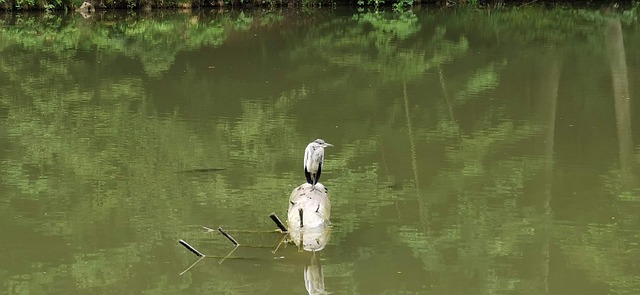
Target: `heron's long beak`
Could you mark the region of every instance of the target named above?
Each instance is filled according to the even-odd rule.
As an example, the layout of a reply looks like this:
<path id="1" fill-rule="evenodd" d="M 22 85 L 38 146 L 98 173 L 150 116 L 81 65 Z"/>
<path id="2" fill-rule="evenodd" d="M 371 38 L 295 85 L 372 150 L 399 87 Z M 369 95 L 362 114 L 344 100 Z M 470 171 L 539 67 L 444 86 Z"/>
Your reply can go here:
<path id="1" fill-rule="evenodd" d="M 323 147 L 332 147 L 333 145 L 329 143 L 324 143 Z"/>

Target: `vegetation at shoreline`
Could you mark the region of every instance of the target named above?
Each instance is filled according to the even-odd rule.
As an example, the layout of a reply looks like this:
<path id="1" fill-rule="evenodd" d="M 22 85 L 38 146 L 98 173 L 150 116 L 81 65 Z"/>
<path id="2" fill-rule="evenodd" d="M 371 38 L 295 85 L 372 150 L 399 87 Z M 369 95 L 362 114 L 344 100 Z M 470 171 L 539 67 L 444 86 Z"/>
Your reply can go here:
<path id="1" fill-rule="evenodd" d="M 506 5 L 556 4 L 571 5 L 593 5 L 593 1 L 581 1 L 577 0 L 563 1 L 554 1 L 548 0 L 536 1 L 514 0 L 460 0 L 456 1 L 450 0 L 377 0 L 165 0 L 161 1 L 147 0 L 20 0 L 0 0 L 0 9 L 7 11 L 42 10 L 46 11 L 57 10 L 71 11 L 88 9 L 87 3 L 91 4 L 92 9 L 153 9 L 174 8 L 185 9 L 211 7 L 314 7 L 341 5 L 367 7 L 380 7 L 385 6 L 392 7 L 397 10 L 405 9 L 414 5 L 422 4 L 426 5 L 447 6 L 498 7 Z M 598 1 L 596 5 L 604 5 L 608 4 L 615 5 L 629 5 L 637 1 Z"/>

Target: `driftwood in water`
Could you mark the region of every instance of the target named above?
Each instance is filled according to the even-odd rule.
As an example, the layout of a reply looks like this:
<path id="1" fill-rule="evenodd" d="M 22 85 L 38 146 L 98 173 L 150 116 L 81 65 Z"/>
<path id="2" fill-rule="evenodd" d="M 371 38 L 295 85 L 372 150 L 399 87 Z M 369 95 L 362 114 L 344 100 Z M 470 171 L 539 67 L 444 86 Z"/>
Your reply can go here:
<path id="1" fill-rule="evenodd" d="M 200 257 L 204 257 L 205 255 L 200 252 L 195 248 L 190 245 L 185 241 L 181 239 L 180 238 L 179 243 L 182 245 L 197 256 Z"/>
<path id="2" fill-rule="evenodd" d="M 287 222 L 290 230 L 299 229 L 305 227 L 315 227 L 324 226 L 330 224 L 330 212 L 331 206 L 328 191 L 320 182 L 314 185 L 308 183 L 304 183 L 293 190 L 290 196 Z"/>
<path id="3" fill-rule="evenodd" d="M 224 231 L 221 226 L 220 228 L 219 226 L 218 231 L 221 233 L 228 239 L 236 246 L 240 245 L 239 244 L 235 239 L 228 234 L 228 232 Z"/>

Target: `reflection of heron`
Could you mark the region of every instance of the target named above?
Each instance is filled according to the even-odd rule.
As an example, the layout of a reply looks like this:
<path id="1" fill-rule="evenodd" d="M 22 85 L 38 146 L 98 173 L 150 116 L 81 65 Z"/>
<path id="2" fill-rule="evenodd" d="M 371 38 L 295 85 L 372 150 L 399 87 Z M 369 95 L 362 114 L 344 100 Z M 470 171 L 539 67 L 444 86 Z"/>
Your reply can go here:
<path id="1" fill-rule="evenodd" d="M 82 17 L 86 19 L 87 18 L 91 17 L 92 13 L 95 12 L 95 9 L 91 3 L 84 1 L 81 6 L 75 10 L 76 12 L 80 13 Z"/>
<path id="2" fill-rule="evenodd" d="M 312 295 L 327 294 L 331 294 L 325 290 L 324 277 L 322 266 L 317 256 L 314 251 L 309 262 L 304 269 L 304 275 L 305 287 L 308 293 Z"/>
<path id="3" fill-rule="evenodd" d="M 321 139 L 316 139 L 316 140 L 308 144 L 305 150 L 304 159 L 304 163 L 305 175 L 308 183 L 314 185 L 319 181 L 321 173 L 324 156 L 324 148 L 332 146 L 334 145 L 327 143 Z"/>
<path id="4" fill-rule="evenodd" d="M 95 9 L 91 3 L 85 1 L 85 2 L 82 3 L 80 7 L 75 10 L 78 12 L 86 12 L 84 13 L 90 12 L 94 12 L 95 10 Z"/>
<path id="5" fill-rule="evenodd" d="M 316 295 L 323 294 L 329 294 L 325 289 L 323 270 L 321 265 L 319 256 L 316 252 L 323 250 L 326 244 L 329 242 L 331 234 L 331 227 L 327 225 L 315 227 L 309 227 L 294 229 L 289 231 L 290 238 L 301 250 L 313 252 L 311 254 L 310 260 L 304 268 L 304 281 L 308 294 Z"/>
<path id="6" fill-rule="evenodd" d="M 289 241 L 295 243 L 299 250 L 302 249 L 302 250 L 311 252 L 310 261 L 304 266 L 304 281 L 307 292 L 314 295 L 325 294 L 331 294 L 325 291 L 325 287 L 323 271 L 319 256 L 316 252 L 320 251 L 323 249 L 330 239 L 331 233 L 331 227 L 327 225 L 322 226 L 299 228 L 292 228 L 288 231 L 289 237 Z M 310 184 L 304 184 L 308 186 Z"/>

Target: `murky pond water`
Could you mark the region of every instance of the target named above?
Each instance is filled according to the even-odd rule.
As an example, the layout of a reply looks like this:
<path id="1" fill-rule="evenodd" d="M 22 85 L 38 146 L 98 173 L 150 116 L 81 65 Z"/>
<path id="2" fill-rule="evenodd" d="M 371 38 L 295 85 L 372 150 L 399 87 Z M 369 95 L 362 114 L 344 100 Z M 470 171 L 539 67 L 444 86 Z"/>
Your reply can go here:
<path id="1" fill-rule="evenodd" d="M 426 9 L 404 14 L 329 10 L 300 10 L 197 12 L 154 11 L 150 15 L 98 13 L 85 20 L 79 14 L 60 17 L 3 15 L 0 23 L 0 294 L 303 294 L 311 290 L 341 294 L 640 294 L 640 121 L 640 29 L 636 11 L 610 12 L 596 10 L 520 8 L 492 11 Z M 273 252 L 281 238 L 268 216 L 272 211 L 285 218 L 290 191 L 305 180 L 302 162 L 305 145 L 318 137 L 335 145 L 326 149 L 322 181 L 332 195 L 332 225 L 325 248 L 313 254 L 286 243 Z M 181 238 L 208 256 L 183 274 L 198 258 L 178 243 Z M 223 261 L 234 246 L 215 230 L 221 225 L 242 245 Z"/>

